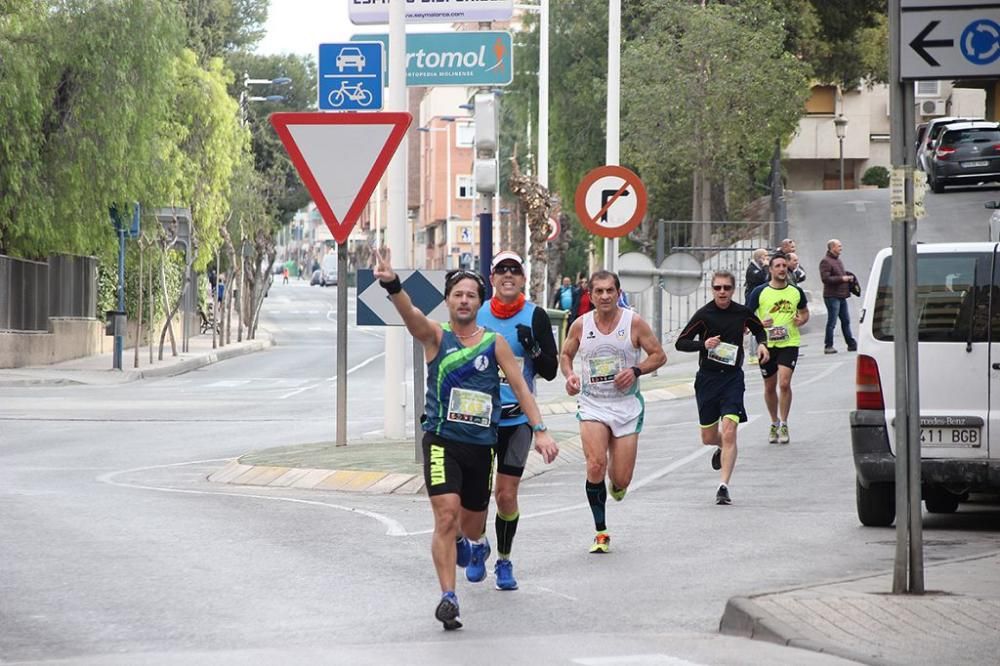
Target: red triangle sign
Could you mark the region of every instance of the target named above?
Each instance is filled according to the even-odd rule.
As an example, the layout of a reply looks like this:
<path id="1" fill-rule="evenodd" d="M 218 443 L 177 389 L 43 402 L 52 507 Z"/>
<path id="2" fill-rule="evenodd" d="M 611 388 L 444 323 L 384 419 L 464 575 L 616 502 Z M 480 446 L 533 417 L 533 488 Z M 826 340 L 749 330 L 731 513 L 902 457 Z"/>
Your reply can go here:
<path id="1" fill-rule="evenodd" d="M 413 117 L 407 112 L 350 113 L 280 113 L 271 114 L 270 120 L 325 222 L 338 243 L 345 242 L 400 144 Z"/>

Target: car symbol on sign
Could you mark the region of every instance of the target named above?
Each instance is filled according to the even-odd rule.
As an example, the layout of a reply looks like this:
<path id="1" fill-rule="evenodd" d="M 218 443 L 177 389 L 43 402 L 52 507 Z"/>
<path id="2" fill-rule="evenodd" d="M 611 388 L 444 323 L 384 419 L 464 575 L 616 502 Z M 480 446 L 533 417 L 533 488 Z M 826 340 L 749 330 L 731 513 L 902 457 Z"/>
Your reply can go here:
<path id="1" fill-rule="evenodd" d="M 345 68 L 354 66 L 359 73 L 365 68 L 365 57 L 358 48 L 350 47 L 344 47 L 336 57 L 335 62 L 338 71 L 342 73 Z"/>

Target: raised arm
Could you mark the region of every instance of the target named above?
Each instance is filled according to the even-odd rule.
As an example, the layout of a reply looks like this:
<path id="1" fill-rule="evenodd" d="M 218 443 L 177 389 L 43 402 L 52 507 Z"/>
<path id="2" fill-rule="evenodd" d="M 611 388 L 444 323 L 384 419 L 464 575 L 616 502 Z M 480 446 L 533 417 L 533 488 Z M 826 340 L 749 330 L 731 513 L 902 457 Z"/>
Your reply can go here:
<path id="1" fill-rule="evenodd" d="M 380 249 L 374 248 L 375 261 L 374 274 L 389 294 L 389 298 L 401 316 L 409 332 L 426 347 L 432 347 L 438 345 L 442 331 L 440 325 L 426 317 L 419 309 L 414 306 L 408 295 L 402 288 L 398 278 L 391 266 L 391 253 L 388 247 Z"/>

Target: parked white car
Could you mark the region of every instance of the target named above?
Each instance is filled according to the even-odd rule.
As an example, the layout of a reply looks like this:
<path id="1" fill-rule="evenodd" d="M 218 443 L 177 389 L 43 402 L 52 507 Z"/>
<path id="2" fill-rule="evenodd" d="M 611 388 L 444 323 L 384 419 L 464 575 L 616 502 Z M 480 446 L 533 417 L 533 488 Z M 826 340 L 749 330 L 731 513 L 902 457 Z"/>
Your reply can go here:
<path id="1" fill-rule="evenodd" d="M 917 302 L 922 491 L 928 513 L 951 513 L 974 492 L 1000 493 L 1000 245 L 994 242 L 919 244 L 917 248 Z M 863 295 L 858 338 L 856 410 L 850 413 L 852 446 L 856 472 L 857 513 L 861 524 L 872 526 L 889 526 L 895 520 L 895 384 L 893 310 L 897 300 L 893 295 L 891 248 L 878 252 Z"/>

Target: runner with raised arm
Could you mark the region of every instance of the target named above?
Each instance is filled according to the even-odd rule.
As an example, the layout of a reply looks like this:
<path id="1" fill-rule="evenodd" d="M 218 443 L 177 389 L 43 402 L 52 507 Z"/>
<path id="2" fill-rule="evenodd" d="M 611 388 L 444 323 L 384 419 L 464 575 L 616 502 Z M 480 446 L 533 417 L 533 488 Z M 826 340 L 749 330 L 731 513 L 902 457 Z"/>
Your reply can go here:
<path id="1" fill-rule="evenodd" d="M 443 325 L 432 321 L 413 305 L 392 268 L 388 248 L 374 251 L 376 263 L 374 274 L 400 314 L 409 332 L 423 345 L 428 366 L 422 442 L 424 478 L 435 519 L 431 550 L 442 594 L 434 615 L 447 630 L 461 628 L 458 599 L 455 593 L 455 567 L 460 546 L 459 533 L 477 542 L 481 536 L 490 497 L 493 454 L 500 414 L 500 368 L 505 373 L 512 390 L 527 417 L 534 436 L 535 447 L 547 463 L 558 455 L 558 447 L 550 436 L 509 345 L 504 338 L 476 323 L 477 312 L 485 297 L 485 285 L 478 273 L 462 270 L 448 272 L 445 282 L 445 301 L 449 311 L 449 322 Z"/>

